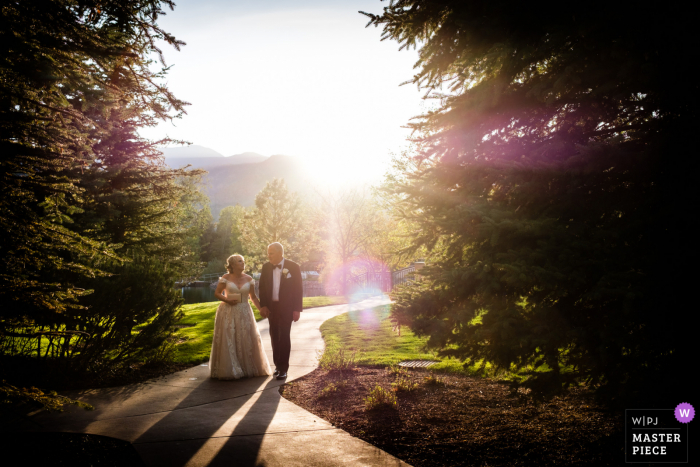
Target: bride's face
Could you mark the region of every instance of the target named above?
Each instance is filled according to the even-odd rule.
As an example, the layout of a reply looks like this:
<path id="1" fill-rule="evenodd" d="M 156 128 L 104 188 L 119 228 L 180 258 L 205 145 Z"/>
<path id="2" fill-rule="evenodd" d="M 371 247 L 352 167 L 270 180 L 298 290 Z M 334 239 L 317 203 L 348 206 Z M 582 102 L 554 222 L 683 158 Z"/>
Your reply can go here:
<path id="1" fill-rule="evenodd" d="M 237 256 L 233 258 L 232 263 L 232 268 L 235 273 L 242 272 L 245 270 L 245 262 L 243 258 L 239 256 Z"/>

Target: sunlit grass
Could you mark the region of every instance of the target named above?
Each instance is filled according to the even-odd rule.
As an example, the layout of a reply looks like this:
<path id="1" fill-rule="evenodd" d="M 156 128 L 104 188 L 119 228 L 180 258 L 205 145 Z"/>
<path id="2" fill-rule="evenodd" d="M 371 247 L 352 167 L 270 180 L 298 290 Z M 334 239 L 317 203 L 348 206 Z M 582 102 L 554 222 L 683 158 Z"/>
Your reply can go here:
<path id="1" fill-rule="evenodd" d="M 546 363 L 538 366 L 530 365 L 519 371 L 514 366 L 508 371 L 504 370 L 496 371 L 490 363 L 486 364 L 481 372 L 482 359 L 465 367 L 464 363 L 454 358 L 440 356 L 426 348 L 427 338 L 415 336 L 407 327 L 401 327 L 401 337 L 392 329 L 393 325 L 389 318 L 391 304 L 370 309 L 353 311 L 335 317 L 322 324 L 321 329 L 327 348 L 342 349 L 348 352 L 355 352 L 356 363 L 361 365 L 376 366 L 392 366 L 402 361 L 415 360 L 430 360 L 438 362 L 428 368 L 432 371 L 474 375 L 479 374 L 496 379 L 521 381 L 526 377 L 525 373 L 530 371 L 539 372 L 550 371 Z M 573 368 L 561 366 L 560 371 L 569 372 Z M 480 321 L 482 317 L 478 316 L 474 319 Z"/>
<path id="2" fill-rule="evenodd" d="M 408 328 L 402 327 L 400 336 L 392 330 L 392 324 L 389 318 L 390 304 L 369 309 L 353 311 L 335 317 L 322 324 L 321 331 L 327 346 L 338 345 L 350 351 L 357 351 L 357 363 L 362 365 L 383 366 L 390 366 L 406 360 L 430 360 L 440 362 L 430 366 L 431 370 L 459 373 L 472 373 L 474 368 L 464 368 L 463 363 L 453 358 L 441 357 L 425 348 L 427 339 L 415 336 Z"/>

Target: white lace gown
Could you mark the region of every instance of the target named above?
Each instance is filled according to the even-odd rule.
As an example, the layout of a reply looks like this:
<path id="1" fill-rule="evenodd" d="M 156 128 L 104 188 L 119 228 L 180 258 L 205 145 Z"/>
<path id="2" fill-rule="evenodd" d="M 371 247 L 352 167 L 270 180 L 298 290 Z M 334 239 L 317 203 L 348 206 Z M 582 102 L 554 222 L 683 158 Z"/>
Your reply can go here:
<path id="1" fill-rule="evenodd" d="M 209 365 L 211 378 L 229 380 L 246 377 L 272 375 L 272 372 L 262 344 L 261 337 L 255 319 L 253 311 L 248 301 L 251 287 L 254 287 L 254 279 L 239 288 L 234 283 L 221 277 L 218 282 L 226 284 L 225 289 L 227 293 L 241 293 L 242 302 L 234 305 L 221 302 L 216 313 L 214 331 Z"/>

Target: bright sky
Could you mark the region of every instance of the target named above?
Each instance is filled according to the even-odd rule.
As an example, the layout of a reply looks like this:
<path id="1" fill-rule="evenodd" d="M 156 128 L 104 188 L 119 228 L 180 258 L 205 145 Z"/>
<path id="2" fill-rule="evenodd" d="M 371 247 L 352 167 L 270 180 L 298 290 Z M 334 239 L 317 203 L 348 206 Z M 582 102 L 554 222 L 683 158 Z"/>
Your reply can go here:
<path id="1" fill-rule="evenodd" d="M 174 65 L 168 76 L 168 85 L 177 97 L 191 103 L 184 118 L 173 125 L 165 124 L 142 132 L 143 136 L 155 139 L 166 135 L 213 149 L 226 156 L 251 151 L 265 155 L 282 154 L 303 158 L 319 174 L 345 181 L 355 177 L 379 177 L 386 169 L 392 153 L 398 154 L 408 146 L 406 139 L 410 132 L 402 127 L 413 117 L 424 112 L 428 105 L 414 85 L 398 86 L 413 76 L 417 51 L 398 51 L 399 45 L 393 41 L 380 42 L 380 28 L 365 28 L 368 19 L 357 10 L 379 13 L 387 3 L 376 0 L 270 0 L 263 1 L 179 0 L 175 10 L 158 20 L 164 29 L 188 44 L 179 52 L 170 47 L 164 49 L 167 65 Z"/>

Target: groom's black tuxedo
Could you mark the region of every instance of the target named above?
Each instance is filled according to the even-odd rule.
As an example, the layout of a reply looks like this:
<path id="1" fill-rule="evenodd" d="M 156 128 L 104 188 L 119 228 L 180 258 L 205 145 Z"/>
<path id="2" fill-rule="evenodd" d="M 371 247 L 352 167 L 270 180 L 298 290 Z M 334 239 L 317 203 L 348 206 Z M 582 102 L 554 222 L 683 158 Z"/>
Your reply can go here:
<path id="1" fill-rule="evenodd" d="M 290 334 L 294 311 L 302 312 L 303 288 L 301 272 L 299 265 L 285 258 L 282 270 L 286 269 L 289 273 L 280 275 L 279 301 L 273 301 L 273 272 L 274 266 L 269 262 L 264 264 L 262 270 L 259 282 L 260 305 L 270 310 L 269 321 L 274 363 L 277 369 L 282 373 L 286 373 L 288 369 L 291 344 Z"/>
<path id="2" fill-rule="evenodd" d="M 299 265 L 290 260 L 285 258 L 283 268 L 288 270 L 291 277 L 287 279 L 286 275 L 281 273 L 279 295 L 279 309 L 284 313 L 288 313 L 291 317 L 293 311 L 302 311 L 303 293 L 303 289 L 301 271 Z M 267 262 L 263 266 L 259 283 L 260 305 L 269 307 L 272 302 L 273 284 L 273 278 L 272 274 L 274 267 L 271 263 Z"/>

